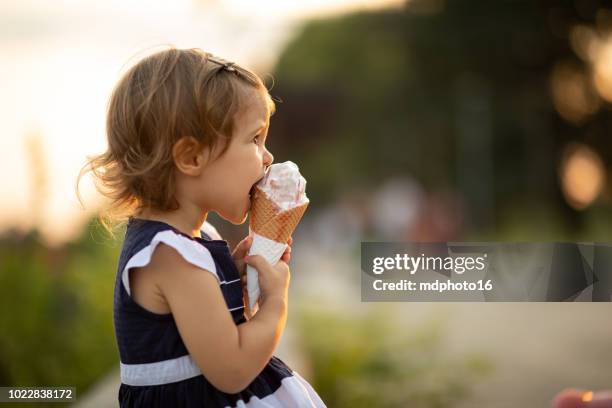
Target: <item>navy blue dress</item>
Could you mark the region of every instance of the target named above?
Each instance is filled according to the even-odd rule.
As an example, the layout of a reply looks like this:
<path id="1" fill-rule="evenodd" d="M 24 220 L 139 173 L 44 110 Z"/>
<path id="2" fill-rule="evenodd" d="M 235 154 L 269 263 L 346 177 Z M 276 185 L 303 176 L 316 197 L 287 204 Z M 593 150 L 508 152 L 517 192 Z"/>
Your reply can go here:
<path id="1" fill-rule="evenodd" d="M 148 264 L 156 247 L 160 242 L 172 247 L 189 262 L 203 269 L 202 273 L 213 273 L 217 278 L 229 311 L 236 325 L 245 323 L 243 297 L 239 273 L 232 259 L 227 242 L 223 240 L 213 240 L 202 231 L 202 238 L 190 237 L 164 222 L 130 218 L 119 260 L 114 295 L 114 316 L 115 332 L 120 356 L 121 384 L 119 391 L 119 403 L 121 407 L 326 407 L 309 383 L 274 355 L 260 374 L 241 392 L 234 394 L 225 393 L 215 388 L 202 374 L 199 368 L 188 352 L 180 336 L 172 314 L 158 314 L 145 309 L 134 301 L 130 295 L 128 272 L 131 268 L 144 266 Z"/>

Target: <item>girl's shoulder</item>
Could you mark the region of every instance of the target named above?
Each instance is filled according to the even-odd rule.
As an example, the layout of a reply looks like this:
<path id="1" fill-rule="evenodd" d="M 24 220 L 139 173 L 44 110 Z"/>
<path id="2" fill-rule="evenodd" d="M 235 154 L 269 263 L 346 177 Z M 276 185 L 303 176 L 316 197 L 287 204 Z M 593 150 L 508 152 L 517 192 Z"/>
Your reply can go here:
<path id="1" fill-rule="evenodd" d="M 204 233 L 202 238 L 196 238 L 188 236 L 170 225 L 161 221 L 130 218 L 128 223 L 119 261 L 119 269 L 125 289 L 130 295 L 130 284 L 129 273 L 130 269 L 146 267 L 151 261 L 154 253 L 160 242 L 172 248 L 186 261 L 213 274 L 218 280 L 222 281 L 214 255 L 218 252 L 217 248 L 227 247 L 227 243 L 222 240 L 213 240 L 209 235 Z"/>

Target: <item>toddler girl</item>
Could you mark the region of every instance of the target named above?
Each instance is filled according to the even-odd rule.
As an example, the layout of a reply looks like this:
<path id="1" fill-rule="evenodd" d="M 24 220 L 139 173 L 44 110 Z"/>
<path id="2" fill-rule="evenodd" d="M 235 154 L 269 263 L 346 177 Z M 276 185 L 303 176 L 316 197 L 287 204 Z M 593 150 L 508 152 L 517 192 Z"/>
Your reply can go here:
<path id="1" fill-rule="evenodd" d="M 246 257 L 252 238 L 247 237 L 230 253 L 227 242 L 207 234 L 203 229 L 209 210 L 234 224 L 243 224 L 249 211 L 251 189 L 263 176 L 274 157 L 265 147 L 270 118 L 276 107 L 260 78 L 249 70 L 200 50 L 171 48 L 146 57 L 126 72 L 114 89 L 109 102 L 106 121 L 108 148 L 105 153 L 89 159 L 84 172 L 92 171 L 99 190 L 109 198 L 108 215 L 115 219 L 128 218 L 127 229 L 119 260 L 114 295 L 114 323 L 120 358 L 121 383 L 118 402 L 125 407 L 325 407 L 323 401 L 304 379 L 273 354 L 280 340 L 287 318 L 290 246 L 276 265 L 272 266 L 259 256 Z M 261 294 L 258 313 L 250 317 L 241 279 L 246 263 L 258 269 Z"/>

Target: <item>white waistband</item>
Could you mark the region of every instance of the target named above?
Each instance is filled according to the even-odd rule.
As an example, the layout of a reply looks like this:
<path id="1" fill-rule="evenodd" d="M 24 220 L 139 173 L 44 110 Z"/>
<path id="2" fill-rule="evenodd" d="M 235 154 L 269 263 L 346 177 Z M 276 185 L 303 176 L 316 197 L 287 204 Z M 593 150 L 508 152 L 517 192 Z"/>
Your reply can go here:
<path id="1" fill-rule="evenodd" d="M 186 355 L 181 357 L 153 363 L 137 364 L 128 364 L 120 363 L 121 381 L 127 385 L 137 386 L 158 385 L 176 382 L 197 376 L 202 374 L 200 369 L 190 355 Z"/>

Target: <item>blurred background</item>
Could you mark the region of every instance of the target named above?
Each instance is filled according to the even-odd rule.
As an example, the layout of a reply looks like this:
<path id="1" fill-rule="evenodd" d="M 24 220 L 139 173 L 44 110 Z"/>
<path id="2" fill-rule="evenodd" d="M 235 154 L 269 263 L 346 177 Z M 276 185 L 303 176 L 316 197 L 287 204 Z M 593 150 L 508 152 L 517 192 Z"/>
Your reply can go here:
<path id="1" fill-rule="evenodd" d="M 595 0 L 551 1 L 348 0 L 274 1 L 47 1 L 24 0 L 0 2 L 0 147 L 4 153 L 0 162 L 0 386 L 77 386 L 78 406 L 116 406 L 119 363 L 112 323 L 112 294 L 122 234 L 113 241 L 95 221 L 96 211 L 104 204 L 87 176 L 80 185 L 86 206 L 83 210 L 75 195 L 75 181 L 86 156 L 105 151 L 104 112 L 110 91 L 124 69 L 149 50 L 163 44 L 198 47 L 251 68 L 261 76 L 278 102 L 267 140 L 276 161 L 294 160 L 308 181 L 309 208 L 294 235 L 289 320 L 278 355 L 310 381 L 330 407 L 544 407 L 564 387 L 612 388 L 612 309 L 609 303 L 361 303 L 360 298 L 360 241 L 611 241 L 612 229 L 612 3 Z M 233 226 L 210 213 L 209 220 L 232 246 L 247 234 L 247 226 Z"/>

